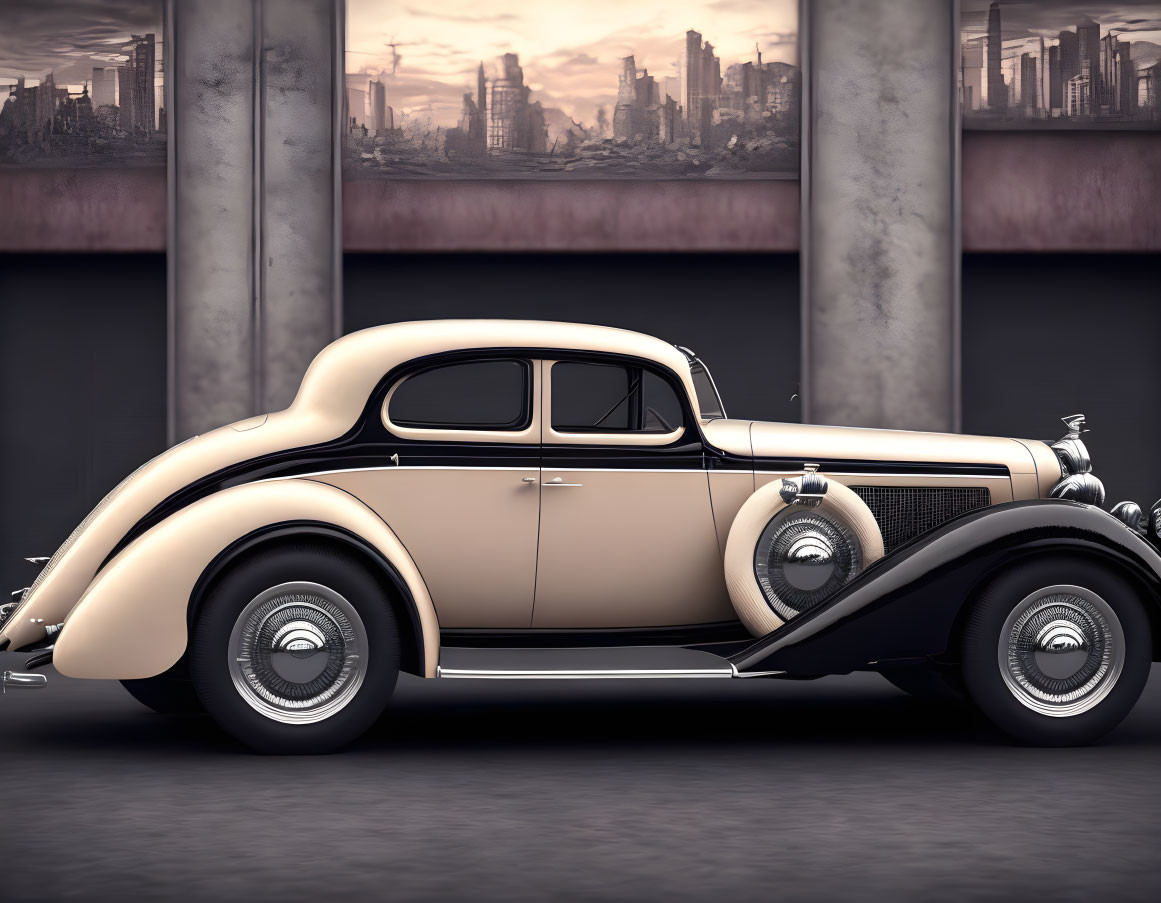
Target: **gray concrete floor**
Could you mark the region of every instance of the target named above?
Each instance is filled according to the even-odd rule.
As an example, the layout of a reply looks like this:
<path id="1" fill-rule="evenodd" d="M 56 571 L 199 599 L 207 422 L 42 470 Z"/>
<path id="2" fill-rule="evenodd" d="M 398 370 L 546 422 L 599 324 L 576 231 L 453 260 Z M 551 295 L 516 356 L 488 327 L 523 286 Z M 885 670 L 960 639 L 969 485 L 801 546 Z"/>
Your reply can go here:
<path id="1" fill-rule="evenodd" d="M 969 710 L 919 703 L 871 675 L 808 682 L 528 683 L 402 681 L 390 714 L 370 735 L 343 754 L 318 758 L 263 758 L 240 750 L 205 718 L 162 718 L 142 708 L 117 685 L 50 678 L 49 688 L 0 698 L 0 765 L 4 772 L 0 820 L 0 900 L 138 899 L 658 900 L 1156 900 L 1161 892 L 1161 670 L 1157 669 L 1131 718 L 1098 747 L 1040 751 L 1010 746 Z M 12 667 L 19 659 L 0 654 L 0 666 Z"/>

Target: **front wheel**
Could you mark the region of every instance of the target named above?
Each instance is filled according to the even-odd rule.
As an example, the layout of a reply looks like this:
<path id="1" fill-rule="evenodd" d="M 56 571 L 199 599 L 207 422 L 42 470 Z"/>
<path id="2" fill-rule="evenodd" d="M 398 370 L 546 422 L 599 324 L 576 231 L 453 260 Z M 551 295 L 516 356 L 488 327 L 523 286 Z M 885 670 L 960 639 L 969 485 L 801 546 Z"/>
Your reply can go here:
<path id="1" fill-rule="evenodd" d="M 1148 678 L 1152 656 L 1151 632 L 1147 615 L 1132 587 L 1116 573 L 1093 563 L 1044 558 L 1005 572 L 987 587 L 975 603 L 964 631 L 962 646 L 963 676 L 969 695 L 989 719 L 1015 739 L 1032 745 L 1053 746 L 1083 745 L 1094 741 L 1119 724 L 1137 701 Z"/>
<path id="2" fill-rule="evenodd" d="M 394 611 L 382 587 L 359 561 L 327 547 L 285 547 L 256 554 L 229 571 L 207 594 L 193 630 L 190 664 L 194 685 L 206 709 L 224 729 L 256 751 L 279 754 L 331 753 L 359 736 L 380 716 L 392 694 L 399 673 L 399 637 Z"/>

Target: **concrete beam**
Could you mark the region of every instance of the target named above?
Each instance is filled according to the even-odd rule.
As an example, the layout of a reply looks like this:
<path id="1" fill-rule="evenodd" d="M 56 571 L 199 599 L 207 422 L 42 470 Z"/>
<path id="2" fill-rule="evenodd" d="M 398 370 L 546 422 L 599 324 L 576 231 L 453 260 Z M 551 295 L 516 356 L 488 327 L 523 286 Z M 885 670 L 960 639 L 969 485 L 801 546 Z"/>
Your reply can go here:
<path id="1" fill-rule="evenodd" d="M 170 438 L 173 442 L 249 415 L 254 411 L 254 188 L 255 15 L 251 4 L 228 0 L 185 0 L 169 5 L 173 53 L 170 68 L 170 121 L 171 238 L 169 243 L 171 355 Z"/>
<path id="2" fill-rule="evenodd" d="M 339 207 L 336 176 L 339 159 L 337 151 L 334 78 L 337 20 L 332 0 L 268 0 L 263 4 L 262 113 L 261 281 L 258 361 L 260 378 L 258 410 L 280 410 L 291 403 L 306 368 L 317 353 L 337 335 L 339 320 Z"/>
<path id="3" fill-rule="evenodd" d="M 958 128 L 954 72 L 958 30 L 954 0 L 815 0 L 803 4 L 807 95 L 804 99 L 803 233 L 803 418 L 812 422 L 952 431 L 959 427 L 959 291 Z"/>
<path id="4" fill-rule="evenodd" d="M 259 412 L 285 408 L 313 355 L 336 335 L 339 269 L 335 81 L 338 18 L 331 0 L 170 0 L 167 9 L 171 44 L 170 229 L 170 439 L 174 441 Z"/>

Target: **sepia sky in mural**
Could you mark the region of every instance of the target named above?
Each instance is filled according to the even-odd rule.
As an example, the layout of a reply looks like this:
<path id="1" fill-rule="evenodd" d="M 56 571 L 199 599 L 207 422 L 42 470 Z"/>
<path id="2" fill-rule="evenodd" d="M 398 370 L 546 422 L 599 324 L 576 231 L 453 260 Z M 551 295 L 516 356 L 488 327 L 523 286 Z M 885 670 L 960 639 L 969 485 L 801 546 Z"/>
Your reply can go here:
<path id="1" fill-rule="evenodd" d="M 535 101 L 560 109 L 580 123 L 592 125 L 601 106 L 612 115 L 622 57 L 635 54 L 638 69 L 647 68 L 655 77 L 677 76 L 686 30 L 695 29 L 714 46 L 723 66 L 756 59 L 755 44 L 762 50 L 763 60 L 797 64 L 797 0 L 637 0 L 553 0 L 539 3 L 520 0 L 449 0 L 426 4 L 408 0 L 348 0 L 346 69 L 350 85 L 365 88 L 367 79 L 380 76 L 386 87 L 387 103 L 399 114 L 430 119 L 434 126 L 454 127 L 460 114 L 463 92 L 475 91 L 477 67 L 482 60 L 489 78 L 493 76 L 498 55 L 516 52 Z"/>
<path id="2" fill-rule="evenodd" d="M 1145 63 L 1157 56 L 1152 47 L 1161 44 L 1161 0 L 1142 0 L 1138 2 L 1086 2 L 1082 0 L 1000 0 L 1001 22 L 1001 36 L 1008 54 L 1017 54 L 1022 49 L 1015 43 L 1023 38 L 1028 46 L 1038 45 L 1039 38 L 1055 39 L 1061 30 L 1075 30 L 1076 24 L 1090 21 L 1099 23 L 1101 36 L 1115 34 L 1125 41 L 1142 42 L 1141 53 L 1132 54 L 1135 62 Z M 962 0 L 961 8 L 965 37 L 986 32 L 989 0 Z"/>
<path id="3" fill-rule="evenodd" d="M 12 85 L 23 74 L 28 85 L 35 85 L 51 70 L 57 84 L 77 90 L 92 77 L 92 68 L 115 65 L 128 59 L 121 51 L 132 33 L 156 33 L 157 85 L 161 84 L 162 3 L 158 0 L 0 0 L 0 86 Z"/>

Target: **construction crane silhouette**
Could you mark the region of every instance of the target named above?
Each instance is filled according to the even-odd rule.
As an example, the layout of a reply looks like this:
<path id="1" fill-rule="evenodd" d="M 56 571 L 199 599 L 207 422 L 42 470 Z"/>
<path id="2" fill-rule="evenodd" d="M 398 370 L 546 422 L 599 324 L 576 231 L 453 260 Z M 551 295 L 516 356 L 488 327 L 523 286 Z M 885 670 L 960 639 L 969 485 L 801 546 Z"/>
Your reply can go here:
<path id="1" fill-rule="evenodd" d="M 393 35 L 392 40 L 383 45 L 389 47 L 392 53 L 392 75 L 395 75 L 399 64 L 402 60 L 402 55 L 398 52 L 397 48 L 403 46 L 409 46 L 412 42 L 396 42 Z"/>

